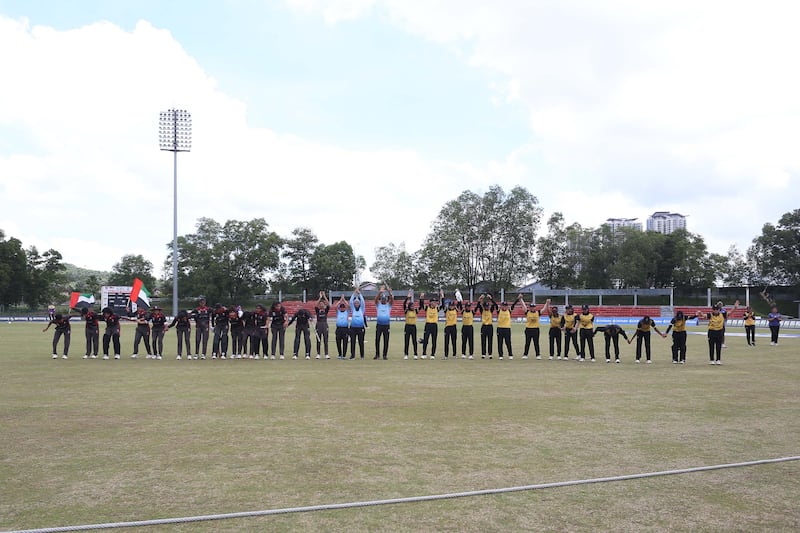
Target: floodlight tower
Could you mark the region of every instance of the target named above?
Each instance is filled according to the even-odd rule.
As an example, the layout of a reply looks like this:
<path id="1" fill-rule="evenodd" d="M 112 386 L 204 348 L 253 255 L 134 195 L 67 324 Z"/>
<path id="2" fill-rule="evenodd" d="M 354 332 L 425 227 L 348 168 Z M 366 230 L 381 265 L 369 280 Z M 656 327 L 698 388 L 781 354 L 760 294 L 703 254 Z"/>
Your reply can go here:
<path id="1" fill-rule="evenodd" d="M 173 264 L 173 316 L 177 316 L 178 310 L 178 256 L 177 233 L 177 152 L 189 152 L 191 148 L 191 115 L 187 110 L 170 109 L 160 113 L 159 134 L 160 150 L 173 152 L 174 189 L 173 246 L 172 254 Z"/>

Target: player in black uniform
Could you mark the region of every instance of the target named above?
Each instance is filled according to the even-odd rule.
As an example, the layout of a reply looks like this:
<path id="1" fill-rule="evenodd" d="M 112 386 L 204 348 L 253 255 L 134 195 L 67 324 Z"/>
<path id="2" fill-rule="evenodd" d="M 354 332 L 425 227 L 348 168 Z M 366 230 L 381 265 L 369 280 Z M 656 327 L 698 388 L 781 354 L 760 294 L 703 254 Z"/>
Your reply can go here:
<path id="1" fill-rule="evenodd" d="M 329 339 L 328 314 L 330 309 L 330 305 L 324 291 L 320 291 L 318 300 L 314 308 L 316 321 L 315 325 L 316 343 L 316 358 L 320 359 L 323 346 L 325 359 L 330 359 L 329 352 Z"/>
<path id="2" fill-rule="evenodd" d="M 600 332 L 604 333 L 605 345 L 605 356 L 607 364 L 611 362 L 610 351 L 610 346 L 613 341 L 615 356 L 615 363 L 620 363 L 619 353 L 619 338 L 620 334 L 627 342 L 628 338 L 626 332 L 619 326 L 615 324 L 608 324 L 610 325 L 596 327 L 594 331 L 594 335 Z"/>
<path id="3" fill-rule="evenodd" d="M 230 355 L 231 359 L 236 358 L 240 360 L 244 352 L 245 342 L 244 323 L 238 309 L 240 306 L 236 306 L 229 310 L 227 316 L 230 327 L 231 345 Z"/>
<path id="4" fill-rule="evenodd" d="M 83 307 L 81 311 L 82 318 L 85 322 L 86 352 L 83 358 L 85 359 L 97 357 L 99 348 L 99 318 L 97 314 L 94 310 L 88 307 Z"/>
<path id="5" fill-rule="evenodd" d="M 476 307 L 476 311 L 481 318 L 481 328 L 480 332 L 481 350 L 481 359 L 485 358 L 488 350 L 488 358 L 492 360 L 493 342 L 493 314 L 499 309 L 491 294 L 485 295 L 481 294 L 479 297 Z"/>
<path id="6" fill-rule="evenodd" d="M 67 360 L 70 344 L 71 330 L 70 319 L 70 315 L 64 315 L 56 313 L 43 330 L 44 333 L 49 329 L 51 325 L 55 325 L 55 330 L 52 345 L 53 348 L 52 355 L 53 360 L 58 358 L 57 349 L 59 340 L 63 335 L 64 339 L 63 353 L 62 358 Z"/>
<path id="7" fill-rule="evenodd" d="M 217 302 L 211 315 L 211 323 L 214 333 L 212 348 L 212 359 L 220 358 L 221 359 L 226 359 L 228 347 L 228 336 L 229 326 L 228 309 L 221 304 Z"/>
<path id="8" fill-rule="evenodd" d="M 656 326 L 655 322 L 649 316 L 645 315 L 637 324 L 637 329 L 633 337 L 627 341 L 629 345 L 635 336 L 637 341 L 636 348 L 636 356 L 635 363 L 640 363 L 642 352 L 642 343 L 645 347 L 646 361 L 647 365 L 651 363 L 651 328 L 662 337 L 666 337 L 666 333 L 661 333 Z"/>
<path id="9" fill-rule="evenodd" d="M 462 359 L 465 358 L 473 359 L 474 351 L 474 312 L 469 301 L 457 301 L 457 309 L 461 314 L 462 319 L 461 334 L 461 349 Z"/>
<path id="10" fill-rule="evenodd" d="M 102 310 L 102 316 L 106 323 L 106 330 L 103 336 L 103 359 L 108 361 L 109 357 L 108 353 L 110 345 L 113 343 L 114 353 L 114 359 L 120 359 L 120 332 L 121 334 L 120 320 L 119 316 L 115 314 L 110 307 L 107 307 Z"/>
<path id="11" fill-rule="evenodd" d="M 254 333 L 251 339 L 251 354 L 255 360 L 259 358 L 259 347 L 261 347 L 265 361 L 268 357 L 268 316 L 266 308 L 262 305 L 258 303 L 253 314 L 254 324 Z"/>
<path id="12" fill-rule="evenodd" d="M 413 290 L 409 290 L 407 295 L 403 302 L 403 306 L 405 318 L 404 333 L 404 359 L 408 359 L 409 355 L 409 345 L 413 344 L 413 355 L 414 359 L 418 358 L 417 323 L 417 317 L 419 310 L 414 304 L 412 300 L 413 296 Z"/>
<path id="13" fill-rule="evenodd" d="M 287 311 L 281 302 L 274 302 L 269 310 L 270 326 L 272 332 L 271 357 L 275 360 L 276 349 L 279 345 L 279 358 L 284 360 L 286 322 L 287 318 Z"/>
<path id="14" fill-rule="evenodd" d="M 187 356 L 187 360 L 191 360 L 192 358 L 190 342 L 191 322 L 191 317 L 186 310 L 181 310 L 174 318 L 167 328 L 168 329 L 174 327 L 176 328 L 177 338 L 177 360 L 182 360 L 183 345 L 185 341 Z"/>
<path id="15" fill-rule="evenodd" d="M 151 317 L 147 310 L 140 306 L 137 310 L 133 320 L 136 322 L 136 327 L 134 335 L 133 351 L 131 358 L 137 358 L 139 344 L 143 339 L 148 359 L 152 358 L 150 336 L 150 324 L 149 324 Z"/>
<path id="16" fill-rule="evenodd" d="M 210 323 L 210 318 L 211 310 L 207 307 L 205 298 L 200 298 L 198 307 L 193 310 L 190 317 L 195 320 L 195 360 L 200 354 L 200 359 L 205 359 L 209 337 Z"/>
<path id="17" fill-rule="evenodd" d="M 296 360 L 298 358 L 301 336 L 303 336 L 305 351 L 305 359 L 310 359 L 311 346 L 310 333 L 310 324 L 312 317 L 311 313 L 306 308 L 300 308 L 292 317 L 288 322 L 287 327 L 296 321 L 296 330 L 295 334 L 292 359 Z"/>
<path id="18" fill-rule="evenodd" d="M 152 324 L 151 336 L 153 359 L 162 360 L 163 350 L 163 343 L 164 337 L 167 327 L 166 323 L 167 319 L 160 307 L 156 306 L 151 308 L 150 320 Z"/>

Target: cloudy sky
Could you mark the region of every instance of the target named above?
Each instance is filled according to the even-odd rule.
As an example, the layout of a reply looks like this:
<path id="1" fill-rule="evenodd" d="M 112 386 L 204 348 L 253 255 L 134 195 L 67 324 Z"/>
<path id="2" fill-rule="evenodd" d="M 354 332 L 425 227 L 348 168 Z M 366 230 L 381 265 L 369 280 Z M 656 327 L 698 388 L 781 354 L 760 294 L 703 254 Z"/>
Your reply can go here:
<path id="1" fill-rule="evenodd" d="M 370 263 L 375 246 L 405 241 L 409 250 L 418 248 L 442 204 L 466 189 L 481 192 L 495 182 L 507 189 L 520 184 L 537 196 L 546 216 L 562 210 L 567 221 L 595 227 L 610 217 L 646 218 L 656 209 L 687 214 L 689 230 L 703 235 L 711 251 L 724 253 L 732 243 L 745 249 L 764 223 L 800 206 L 800 39 L 798 2 L 583 0 L 234 0 L 223 1 L 99 0 L 0 0 L 0 229 L 28 245 L 59 250 L 68 263 L 107 270 L 125 254 L 142 254 L 160 267 L 172 237 L 172 153 L 158 151 L 158 112 L 173 107 L 191 110 L 194 126 L 192 153 L 179 155 L 179 233 L 192 233 L 198 217 L 244 220 L 263 216 L 281 236 L 300 226 L 310 227 L 325 244 L 347 239 Z"/>

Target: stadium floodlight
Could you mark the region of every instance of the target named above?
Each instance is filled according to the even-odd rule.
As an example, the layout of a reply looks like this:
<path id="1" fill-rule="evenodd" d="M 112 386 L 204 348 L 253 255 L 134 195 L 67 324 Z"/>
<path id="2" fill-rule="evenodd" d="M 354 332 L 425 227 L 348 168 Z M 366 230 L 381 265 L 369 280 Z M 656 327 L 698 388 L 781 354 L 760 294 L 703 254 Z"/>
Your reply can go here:
<path id="1" fill-rule="evenodd" d="M 177 152 L 189 152 L 191 148 L 191 115 L 187 110 L 170 109 L 160 113 L 159 130 L 160 150 L 173 152 L 174 209 L 173 228 L 173 316 L 177 316 L 178 310 L 178 256 L 177 233 Z"/>

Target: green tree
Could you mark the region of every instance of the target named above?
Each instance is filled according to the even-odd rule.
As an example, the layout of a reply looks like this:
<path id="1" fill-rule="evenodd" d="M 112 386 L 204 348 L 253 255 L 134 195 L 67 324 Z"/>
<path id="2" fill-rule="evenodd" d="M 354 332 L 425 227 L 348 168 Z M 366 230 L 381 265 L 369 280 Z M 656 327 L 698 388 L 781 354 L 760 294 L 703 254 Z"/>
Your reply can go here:
<path id="1" fill-rule="evenodd" d="M 413 254 L 410 254 L 406 249 L 405 243 L 401 242 L 397 247 L 392 243 L 375 249 L 375 260 L 370 268 L 371 272 L 375 275 L 378 280 L 392 287 L 412 287 L 415 281 L 416 267 Z"/>
<path id="2" fill-rule="evenodd" d="M 310 259 L 311 279 L 311 295 L 320 290 L 346 290 L 352 288 L 357 269 L 363 265 L 363 258 L 355 256 L 353 249 L 345 240 L 329 245 L 320 244 L 314 251 Z"/>
<path id="3" fill-rule="evenodd" d="M 269 277 L 279 267 L 279 255 L 283 240 L 275 233 L 269 230 L 269 225 L 262 217 L 247 221 L 228 220 L 222 225 L 210 218 L 202 218 L 198 220 L 196 233 L 179 237 L 179 289 L 182 295 L 204 296 L 210 301 L 225 301 L 233 303 L 265 291 L 269 284 Z M 170 256 L 165 264 L 171 264 Z M 171 243 L 167 245 L 171 251 Z"/>
<path id="4" fill-rule="evenodd" d="M 800 208 L 782 215 L 777 225 L 766 223 L 762 228 L 761 235 L 755 238 L 747 254 L 748 258 L 755 263 L 757 275 L 769 284 L 795 285 L 800 284 Z"/>
<path id="5" fill-rule="evenodd" d="M 548 235 L 539 238 L 537 242 L 537 256 L 534 275 L 540 283 L 550 288 L 557 288 L 569 286 L 570 270 L 566 264 L 567 250 L 568 245 L 563 214 L 559 212 L 554 212 L 547 221 Z"/>
<path id="6" fill-rule="evenodd" d="M 112 267 L 112 271 L 108 279 L 108 284 L 116 286 L 130 286 L 135 278 L 141 279 L 145 287 L 151 290 L 156 290 L 156 279 L 153 275 L 153 264 L 141 255 L 137 255 L 127 254 L 122 257 L 121 260 Z"/>
<path id="7" fill-rule="evenodd" d="M 63 274 L 66 269 L 62 262 L 62 256 L 58 251 L 50 249 L 40 254 L 36 247 L 32 246 L 26 250 L 26 267 L 27 273 L 24 284 L 24 301 L 31 307 L 47 304 L 64 295 L 60 293 L 59 287 L 63 280 Z"/>
<path id="8" fill-rule="evenodd" d="M 22 302 L 24 293 L 24 282 L 27 277 L 27 257 L 22 245 L 21 241 L 13 237 L 6 240 L 4 231 L 0 230 L 0 305 L 14 305 Z"/>
<path id="9" fill-rule="evenodd" d="M 292 232 L 292 236 L 284 241 L 284 248 L 282 252 L 282 258 L 287 261 L 286 266 L 285 275 L 286 279 L 294 289 L 299 291 L 303 289 L 310 290 L 309 283 L 311 279 L 311 258 L 315 250 L 319 245 L 319 241 L 316 235 L 308 228 L 295 228 Z"/>
<path id="10" fill-rule="evenodd" d="M 426 271 L 423 276 L 431 285 L 471 287 L 480 282 L 485 282 L 490 290 L 512 287 L 524 281 L 533 271 L 534 264 L 533 255 L 541 214 L 541 209 L 535 196 L 522 187 L 516 187 L 507 193 L 499 186 L 493 185 L 482 197 L 471 191 L 465 191 L 455 199 L 445 203 L 432 225 L 432 230 L 426 238 L 420 253 L 419 266 Z"/>

